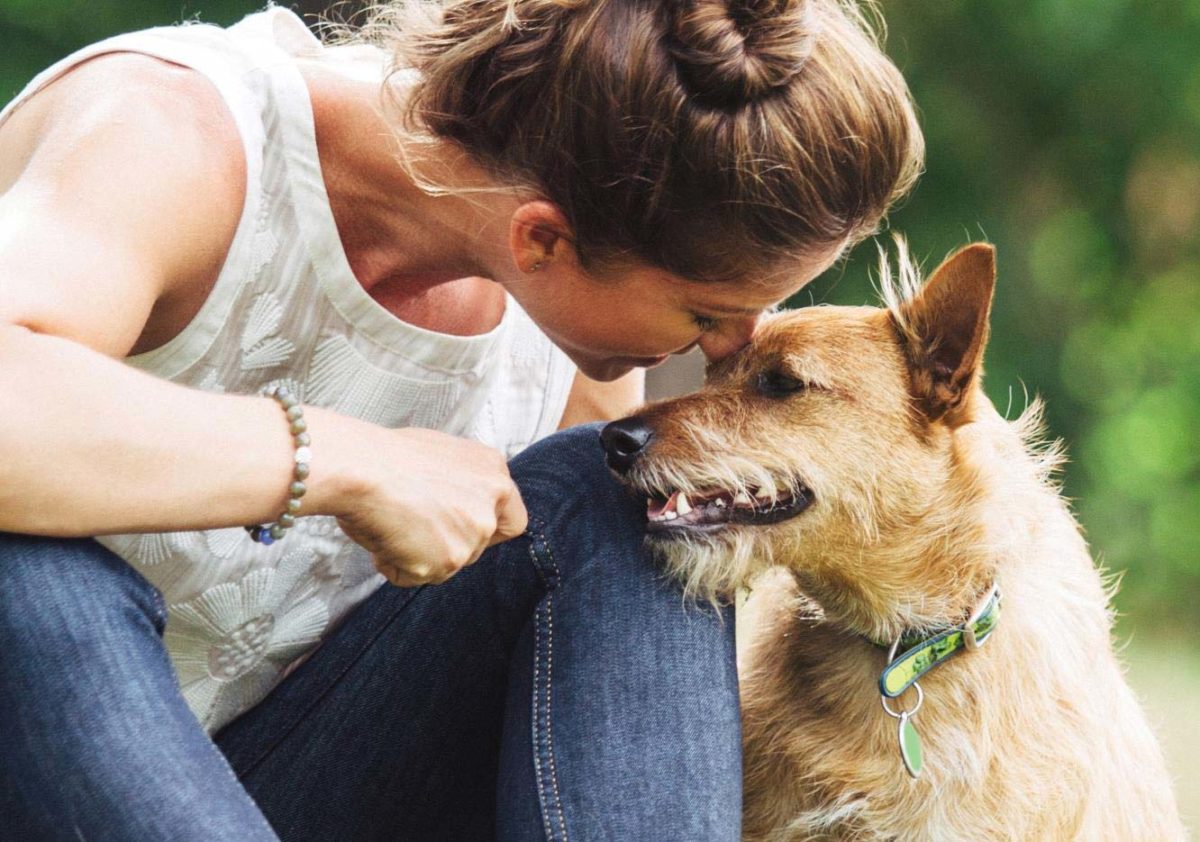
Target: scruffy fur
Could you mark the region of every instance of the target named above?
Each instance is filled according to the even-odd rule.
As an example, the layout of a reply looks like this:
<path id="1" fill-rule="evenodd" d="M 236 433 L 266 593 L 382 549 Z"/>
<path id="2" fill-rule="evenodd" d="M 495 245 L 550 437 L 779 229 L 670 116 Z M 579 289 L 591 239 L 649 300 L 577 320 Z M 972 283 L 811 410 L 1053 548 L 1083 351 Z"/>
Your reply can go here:
<path id="1" fill-rule="evenodd" d="M 710 368 L 706 386 L 695 394 L 649 405 L 637 414 L 654 433 L 643 454 L 621 477 L 634 491 L 661 501 L 678 489 L 702 499 L 716 488 L 766 497 L 807 492 L 810 508 L 779 524 L 733 524 L 709 533 L 669 528 L 649 535 L 668 567 L 693 595 L 718 600 L 753 582 L 753 592 L 739 628 L 745 751 L 745 840 L 888 840 L 950 842 L 965 840 L 1178 840 L 1184 837 L 1161 752 L 1112 650 L 1110 592 L 1051 476 L 1060 459 L 1056 446 L 1041 443 L 1038 404 L 1011 423 L 1000 416 L 978 385 L 995 274 L 994 249 L 979 243 L 956 252 L 922 286 L 901 245 L 899 277 L 884 276 L 885 308 L 813 307 L 770 317 L 748 349 Z M 960 624 L 994 580 L 1003 591 L 1000 625 L 982 649 L 957 655 L 921 680 L 926 700 L 914 720 L 924 742 L 925 769 L 917 781 L 906 775 L 897 748 L 897 721 L 883 713 L 877 686 L 886 653 L 869 640 L 890 641 L 903 631 Z M 911 709 L 915 698 L 911 690 L 893 705 Z"/>

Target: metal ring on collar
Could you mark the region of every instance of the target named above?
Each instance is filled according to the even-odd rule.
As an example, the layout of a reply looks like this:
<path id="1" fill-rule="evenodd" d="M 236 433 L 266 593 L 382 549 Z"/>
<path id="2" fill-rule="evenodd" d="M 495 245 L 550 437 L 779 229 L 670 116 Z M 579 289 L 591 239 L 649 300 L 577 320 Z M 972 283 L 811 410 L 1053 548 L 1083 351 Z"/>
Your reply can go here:
<path id="1" fill-rule="evenodd" d="M 888 703 L 887 697 L 882 695 L 880 697 L 881 704 L 886 713 L 890 716 L 898 719 L 905 715 L 911 718 L 915 715 L 922 705 L 924 700 L 923 690 L 918 683 L 914 682 L 911 687 L 917 691 L 917 700 L 915 705 L 911 710 L 900 712 L 893 711 Z"/>

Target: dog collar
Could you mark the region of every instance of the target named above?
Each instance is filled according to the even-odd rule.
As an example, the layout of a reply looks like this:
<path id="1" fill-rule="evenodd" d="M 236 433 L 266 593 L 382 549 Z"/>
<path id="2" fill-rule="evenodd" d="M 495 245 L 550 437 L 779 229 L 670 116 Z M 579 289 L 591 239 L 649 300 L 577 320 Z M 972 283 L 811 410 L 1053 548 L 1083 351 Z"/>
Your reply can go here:
<path id="1" fill-rule="evenodd" d="M 1001 597 L 998 585 L 993 584 L 967 620 L 963 623 L 927 637 L 918 634 L 902 635 L 891 647 L 891 657 L 879 680 L 880 693 L 889 698 L 896 698 L 932 669 L 962 651 L 973 651 L 983 645 L 996 627 L 999 618 Z"/>
<path id="2" fill-rule="evenodd" d="M 919 778 L 923 765 L 923 751 L 920 737 L 914 725 L 913 720 L 924 701 L 924 694 L 918 680 L 939 665 L 961 651 L 974 651 L 984 644 L 996 627 L 999 617 L 1001 596 L 998 585 L 994 583 L 965 622 L 928 637 L 921 635 L 901 635 L 890 645 L 887 665 L 878 680 L 882 707 L 888 715 L 898 720 L 898 746 L 905 769 L 912 778 Z M 916 703 L 911 709 L 894 711 L 887 700 L 897 698 L 911 687 L 917 691 Z"/>

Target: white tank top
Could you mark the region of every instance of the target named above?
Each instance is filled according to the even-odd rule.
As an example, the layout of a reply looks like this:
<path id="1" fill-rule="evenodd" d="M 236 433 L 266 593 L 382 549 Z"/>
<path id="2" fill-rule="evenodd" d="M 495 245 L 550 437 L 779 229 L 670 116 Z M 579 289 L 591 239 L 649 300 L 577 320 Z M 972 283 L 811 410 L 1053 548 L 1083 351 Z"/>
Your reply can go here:
<path id="1" fill-rule="evenodd" d="M 102 53 L 128 51 L 152 55 L 200 71 L 215 85 L 234 117 L 244 143 L 247 172 L 246 201 L 232 245 L 212 291 L 191 323 L 163 347 L 126 359 L 126 363 L 177 383 L 215 392 L 254 393 L 274 384 L 285 384 L 305 402 L 390 427 L 420 426 L 480 440 L 511 456 L 558 427 L 576 369 L 509 296 L 501 324 L 487 334 L 463 337 L 429 331 L 399 320 L 371 298 L 354 277 L 339 238 L 320 169 L 309 92 L 292 58 L 301 56 L 352 57 L 356 73 L 370 60 L 379 74 L 385 69 L 382 53 L 369 47 L 324 47 L 291 11 L 274 6 L 227 29 L 201 23 L 157 28 L 115 37 L 77 51 L 40 74 L 0 113 L 0 123 L 18 103 L 78 63 Z M 350 610 L 386 582 L 365 553 L 342 534 L 332 517 L 305 517 L 280 541 L 267 547 L 252 542 L 241 527 L 175 533 L 109 536 L 99 539 L 161 590 L 170 608 L 165 640 L 187 702 L 210 734 L 258 702 L 327 635 Z M 314 458 L 320 460 L 321 442 L 313 441 Z"/>

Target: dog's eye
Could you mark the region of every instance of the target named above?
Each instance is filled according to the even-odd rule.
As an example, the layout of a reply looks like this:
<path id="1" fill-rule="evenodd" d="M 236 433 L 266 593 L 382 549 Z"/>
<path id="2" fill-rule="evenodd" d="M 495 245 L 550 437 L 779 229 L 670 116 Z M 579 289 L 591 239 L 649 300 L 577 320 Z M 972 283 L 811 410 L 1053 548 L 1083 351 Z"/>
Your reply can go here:
<path id="1" fill-rule="evenodd" d="M 757 385 L 758 391 L 765 395 L 773 397 L 785 397 L 803 391 L 808 386 L 805 382 L 776 370 L 768 370 L 758 374 Z"/>

